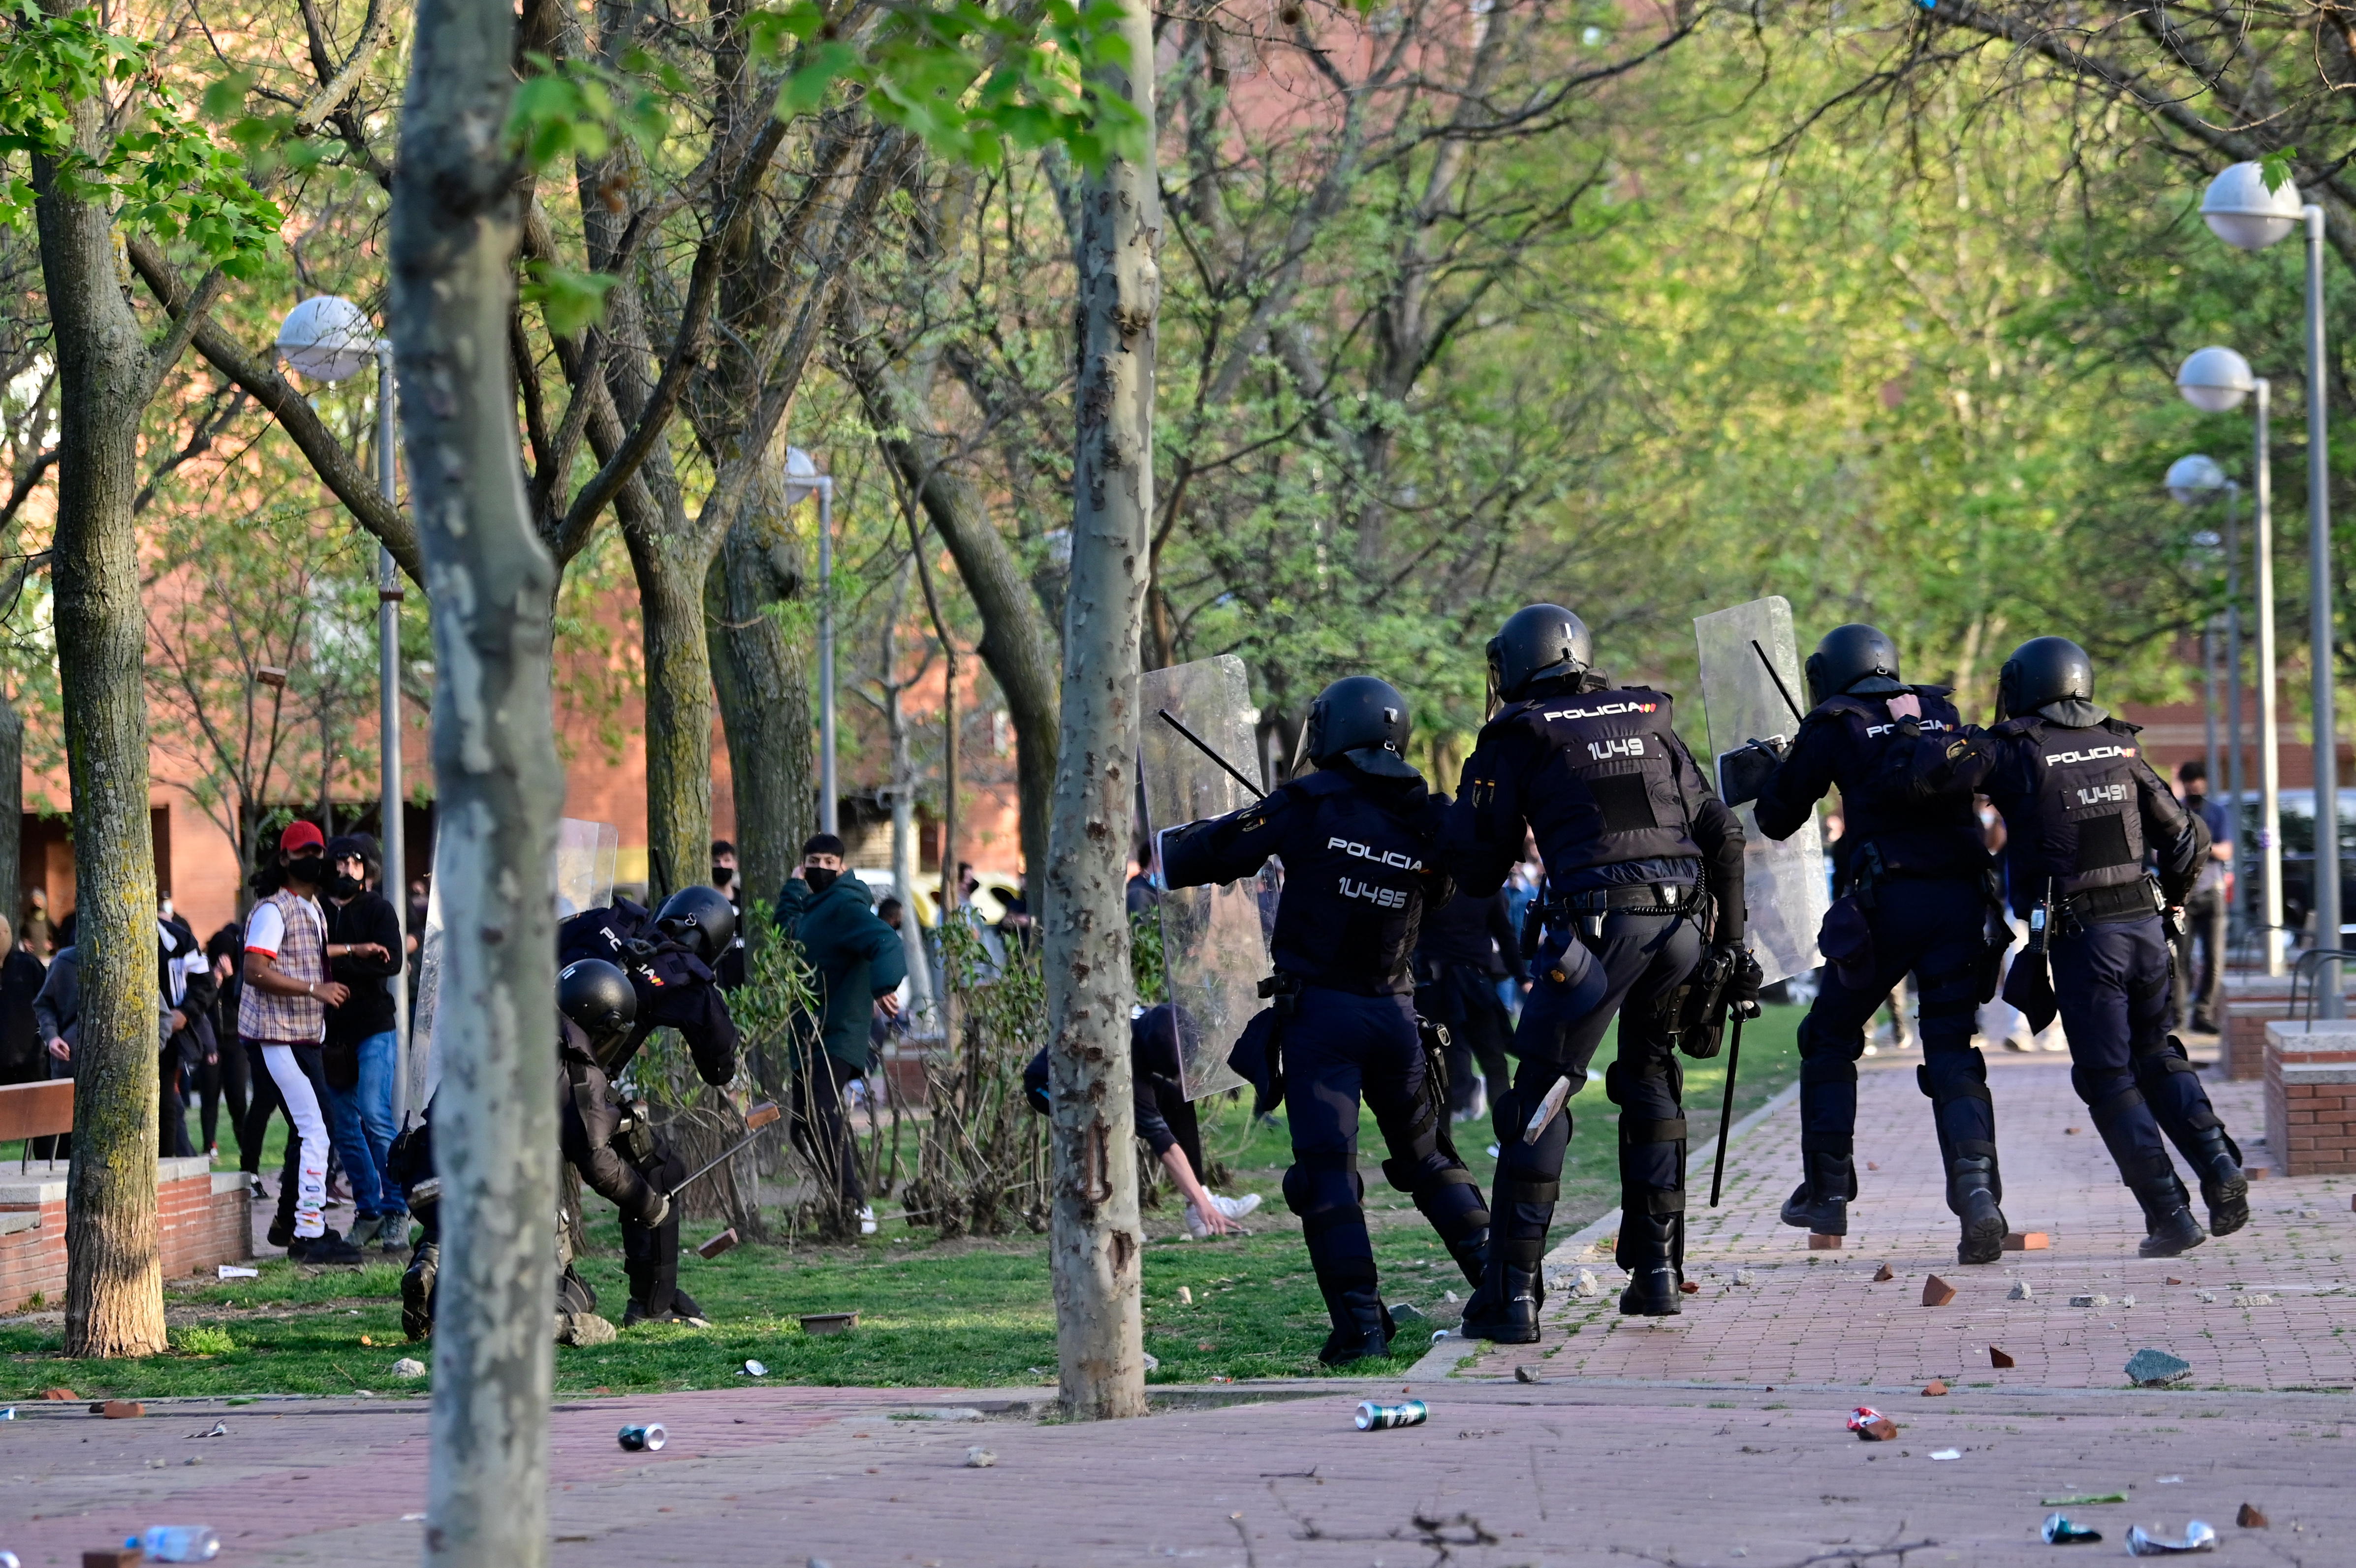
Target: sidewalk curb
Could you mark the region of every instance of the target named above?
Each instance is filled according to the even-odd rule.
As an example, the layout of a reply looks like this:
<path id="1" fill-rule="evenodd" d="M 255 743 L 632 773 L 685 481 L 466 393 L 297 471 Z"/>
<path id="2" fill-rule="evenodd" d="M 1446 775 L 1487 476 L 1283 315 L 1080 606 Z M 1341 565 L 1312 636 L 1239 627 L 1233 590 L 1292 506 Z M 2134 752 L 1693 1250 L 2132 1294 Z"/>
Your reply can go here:
<path id="1" fill-rule="evenodd" d="M 1542 1278 L 1579 1263 L 1597 1241 L 1617 1231 L 1622 1211 L 1616 1206 L 1558 1243 L 1541 1260 Z M 1410 1380 L 1451 1377 L 1464 1356 L 1479 1353 L 1451 1333 L 1449 1337 L 1439 1341 L 1408 1371 Z M 1728 1133 L 1730 1152 L 1749 1132 L 1798 1098 L 1800 1085 L 1796 1079 L 1737 1121 Z M 1714 1142 L 1706 1151 L 1688 1149 L 1687 1172 L 1688 1181 L 1715 1153 Z"/>

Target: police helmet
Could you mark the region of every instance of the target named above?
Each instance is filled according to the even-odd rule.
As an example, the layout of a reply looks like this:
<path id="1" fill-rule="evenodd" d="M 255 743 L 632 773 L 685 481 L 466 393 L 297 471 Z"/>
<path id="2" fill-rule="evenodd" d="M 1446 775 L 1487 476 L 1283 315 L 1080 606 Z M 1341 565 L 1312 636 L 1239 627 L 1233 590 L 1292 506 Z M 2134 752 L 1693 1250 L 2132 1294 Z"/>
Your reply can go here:
<path id="1" fill-rule="evenodd" d="M 1879 628 L 1863 623 L 1850 623 L 1834 628 L 1821 639 L 1815 651 L 1806 660 L 1805 669 L 1812 702 L 1819 704 L 1837 695 L 1885 696 L 1902 692 L 1898 652 L 1893 641 Z"/>
<path id="2" fill-rule="evenodd" d="M 1591 666 L 1591 636 L 1584 622 L 1573 612 L 1555 605 L 1532 605 L 1510 616 L 1486 647 L 1491 686 L 1498 698 L 1507 702 L 1519 701 L 1540 680 L 1585 674 Z"/>
<path id="3" fill-rule="evenodd" d="M 558 978 L 557 996 L 559 1010 L 596 1041 L 625 1032 L 636 1023 L 637 999 L 634 987 L 625 972 L 614 963 L 594 958 L 579 960 L 562 968 Z"/>
<path id="4" fill-rule="evenodd" d="M 1330 683 L 1312 703 L 1301 739 L 1301 752 L 1311 763 L 1326 768 L 1346 759 L 1363 771 L 1389 776 L 1412 776 L 1413 768 L 1404 759 L 1412 725 L 1407 701 L 1394 686 L 1373 676 L 1352 676 Z"/>
<path id="5" fill-rule="evenodd" d="M 1998 684 L 1998 720 L 2034 713 L 2054 703 L 2071 700 L 2091 703 L 2094 695 L 2094 672 L 2091 658 L 2080 645 L 2059 636 L 2038 637 L 2019 646 L 2001 669 Z"/>
<path id="6" fill-rule="evenodd" d="M 693 886 L 673 894 L 660 908 L 656 916 L 656 926 L 668 937 L 684 946 L 708 964 L 716 964 L 734 942 L 737 914 L 723 893 L 706 886 Z"/>

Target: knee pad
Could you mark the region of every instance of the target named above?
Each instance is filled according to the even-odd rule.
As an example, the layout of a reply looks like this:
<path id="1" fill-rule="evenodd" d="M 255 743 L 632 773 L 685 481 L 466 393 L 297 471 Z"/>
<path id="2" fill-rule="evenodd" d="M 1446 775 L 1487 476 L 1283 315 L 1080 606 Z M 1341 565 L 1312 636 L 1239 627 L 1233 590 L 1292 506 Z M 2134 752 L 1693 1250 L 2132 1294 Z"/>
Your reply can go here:
<path id="1" fill-rule="evenodd" d="M 1937 1103 L 1958 1099 L 1973 1099 L 1993 1102 L 1987 1086 L 1987 1066 L 1984 1057 L 1976 1047 L 1926 1050 L 1924 1061 L 1918 1066 L 1916 1075 L 1919 1090 Z"/>
<path id="2" fill-rule="evenodd" d="M 2169 969 L 2164 964 L 2157 974 L 2146 980 L 2129 982 L 2128 988 L 2130 1017 L 2136 1021 L 2147 1022 L 2162 1018 L 2166 1015 L 2171 983 Z"/>
<path id="3" fill-rule="evenodd" d="M 2119 1071 L 2091 1072 L 2083 1067 L 2073 1066 L 2072 1072 L 2072 1087 L 2100 1126 L 2115 1120 L 2134 1106 L 2144 1104 L 2144 1097 L 2130 1073 Z"/>
<path id="4" fill-rule="evenodd" d="M 1845 1030 L 1837 1030 L 1823 1023 L 1813 1009 L 1802 1021 L 1797 1033 L 1797 1047 L 1802 1057 L 1804 1072 L 1819 1058 L 1841 1060 L 1852 1064 L 1863 1056 L 1865 1036 L 1862 1025 Z"/>
<path id="5" fill-rule="evenodd" d="M 1855 1059 L 1843 1055 L 1829 1053 L 1804 1054 L 1800 1066 L 1800 1080 L 1804 1086 L 1817 1087 L 1831 1084 L 1856 1084 L 1858 1075 Z"/>
<path id="6" fill-rule="evenodd" d="M 2135 1084 L 2147 1101 L 2154 1102 L 2156 1110 L 2190 1101 L 2182 1118 L 2184 1124 L 2196 1130 L 2222 1124 L 2199 1084 L 2199 1068 L 2190 1060 L 2179 1039 L 2170 1035 L 2162 1046 L 2135 1054 L 2131 1065 Z M 2174 1083 L 2177 1074 L 2190 1075 L 2191 1081 L 2190 1088 Z"/>
<path id="7" fill-rule="evenodd" d="M 1919 975 L 1918 1019 L 1926 1036 L 1935 1029 L 1948 1033 L 1959 1021 L 1966 1025 L 1976 1015 L 1981 1000 L 1979 979 L 1984 965 L 1977 960 L 1934 973 Z"/>
<path id="8" fill-rule="evenodd" d="M 1303 1219 L 1305 1231 L 1313 1219 L 1343 1210 L 1355 1215 L 1362 1212 L 1364 1182 L 1356 1169 L 1354 1154 L 1324 1155 L 1298 1155 L 1282 1178 L 1281 1189 L 1289 1208 Z"/>
<path id="9" fill-rule="evenodd" d="M 1632 1097 L 1640 1092 L 1640 1086 L 1648 1081 L 1663 1081 L 1671 1101 L 1681 1101 L 1683 1075 L 1681 1066 L 1675 1056 L 1666 1054 L 1647 1058 L 1633 1069 L 1626 1061 L 1616 1059 L 1606 1069 L 1605 1086 L 1607 1097 L 1612 1103 L 1626 1107 L 1633 1102 Z"/>
<path id="10" fill-rule="evenodd" d="M 1460 1163 L 1452 1163 L 1424 1173 L 1410 1191 L 1415 1205 L 1444 1240 L 1458 1240 L 1485 1230 L 1491 1223 L 1491 1212 L 1483 1201 L 1472 1174 Z"/>
<path id="11" fill-rule="evenodd" d="M 1410 1116 L 1394 1119 L 1376 1113 L 1377 1127 L 1393 1154 L 1381 1163 L 1384 1176 L 1396 1189 L 1413 1192 L 1424 1170 L 1439 1154 L 1440 1106 L 1429 1094 L 1417 1101 Z"/>

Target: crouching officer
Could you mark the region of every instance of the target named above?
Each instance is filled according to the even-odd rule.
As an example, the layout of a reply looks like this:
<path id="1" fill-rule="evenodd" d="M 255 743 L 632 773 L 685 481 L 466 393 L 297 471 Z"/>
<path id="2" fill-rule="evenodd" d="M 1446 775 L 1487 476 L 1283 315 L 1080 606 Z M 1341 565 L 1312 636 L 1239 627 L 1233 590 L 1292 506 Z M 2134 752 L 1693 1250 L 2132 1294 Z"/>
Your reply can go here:
<path id="1" fill-rule="evenodd" d="M 2185 811 L 2141 755 L 2136 726 L 2113 718 L 2093 702 L 2094 667 L 2081 647 L 2056 636 L 2024 642 L 2000 671 L 1997 726 L 1955 736 L 1922 736 L 1891 756 L 1894 768 L 1917 794 L 1984 791 L 2006 818 L 2010 897 L 2032 930 L 2028 952 L 2014 963 L 2004 994 L 2040 1030 L 2061 1014 L 2073 1060 L 2072 1079 L 2123 1177 L 2143 1208 L 2148 1234 L 2138 1249 L 2143 1257 L 2175 1256 L 2207 1239 L 2168 1155 L 2163 1128 L 2196 1171 L 2216 1234 L 2238 1230 L 2248 1219 L 2247 1189 L 2238 1155 L 2179 1042 L 2168 1034 L 2170 954 L 2162 912 L 2179 909 L 2207 858 L 2207 828 Z M 2157 889 L 2144 869 L 2149 853 L 2159 869 Z"/>
<path id="2" fill-rule="evenodd" d="M 1490 1216 L 1447 1133 L 1444 1088 L 1430 1067 L 1412 1005 L 1410 961 L 1426 907 L 1447 893 L 1434 863 L 1440 809 L 1404 755 L 1410 733 L 1407 701 L 1388 683 L 1361 675 L 1333 682 L 1311 705 L 1302 747 L 1315 766 L 1243 811 L 1165 832 L 1162 861 L 1173 889 L 1252 876 L 1270 855 L 1281 856 L 1286 875 L 1271 941 L 1275 975 L 1262 986 L 1277 1005 L 1252 1021 L 1231 1060 L 1261 1089 L 1264 1106 L 1288 1094 L 1294 1162 L 1282 1182 L 1287 1203 L 1302 1219 L 1303 1235 L 1333 1327 L 1320 1357 L 1327 1365 L 1387 1354 L 1393 1326 L 1380 1298 L 1355 1156 L 1362 1092 L 1392 1154 L 1382 1168 L 1393 1186 L 1409 1193 L 1469 1280 L 1478 1280 Z"/>
<path id="3" fill-rule="evenodd" d="M 626 899 L 577 915 L 559 927 L 559 964 L 567 967 L 591 957 L 614 964 L 626 975 L 635 995 L 635 1019 L 619 1047 L 599 1056 L 604 1074 L 618 1079 L 646 1038 L 659 1026 L 674 1027 L 684 1038 L 701 1079 L 717 1088 L 735 1078 L 739 1037 L 712 967 L 731 950 L 736 914 L 723 893 L 699 886 L 674 894 L 655 914 Z M 643 1321 L 701 1323 L 701 1310 L 677 1289 L 679 1246 L 677 1216 L 652 1226 L 625 1207 L 622 1221 L 626 1274 L 631 1292 L 624 1326 Z M 685 1164 L 641 1119 L 634 1119 L 627 1147 L 639 1150 L 627 1162 L 646 1181 L 668 1192 L 687 1176 Z"/>
<path id="4" fill-rule="evenodd" d="M 624 971 L 604 960 L 584 959 L 567 965 L 559 974 L 557 992 L 560 1037 L 559 1133 L 561 1152 L 587 1187 L 617 1205 L 626 1228 L 659 1236 L 668 1232 L 669 1257 L 676 1260 L 678 1220 L 667 1187 L 686 1174 L 658 1144 L 641 1108 L 625 1102 L 612 1086 L 609 1071 L 635 1032 L 637 996 Z M 569 1225 L 559 1225 L 560 1277 L 557 1309 L 560 1316 L 594 1311 L 596 1294 L 572 1267 Z M 675 1319 L 701 1323 L 697 1305 L 673 1285 L 670 1305 Z"/>
<path id="5" fill-rule="evenodd" d="M 1875 627 L 1851 623 L 1827 633 L 1805 664 L 1814 705 L 1784 758 L 1762 786 L 1754 809 L 1760 831 L 1779 842 L 1814 825 L 1815 803 L 1833 787 L 1841 790 L 1845 830 L 1835 846 L 1837 899 L 1819 940 L 1827 962 L 1823 985 L 1800 1029 L 1803 1182 L 1783 1210 L 1783 1222 L 1827 1236 L 1845 1236 L 1847 1206 L 1858 1190 L 1852 1155 L 1858 1071 L 1869 1021 L 1900 979 L 1915 975 L 1924 1057 L 1917 1079 L 1932 1104 L 1951 1209 L 1961 1220 L 1960 1263 L 1996 1262 L 2007 1232 L 1986 1063 L 1971 1043 L 1978 1005 L 1991 996 L 2003 944 L 1991 940 L 1996 886 L 1969 790 L 1883 796 L 1873 793 L 1876 772 L 1893 745 L 1912 745 L 1911 736 L 1954 738 L 1963 725 L 1944 687 L 1902 684 L 1895 644 Z"/>
<path id="6" fill-rule="evenodd" d="M 1761 971 L 1743 949 L 1743 832 L 1672 729 L 1670 698 L 1643 687 L 1614 688 L 1592 668 L 1590 631 L 1570 610 L 1545 604 L 1515 612 L 1487 647 L 1493 698 L 1505 703 L 1482 731 L 1448 822 L 1447 862 L 1465 891 L 1478 897 L 1500 887 L 1531 831 L 1547 870 L 1535 974 L 1512 1048 L 1520 1060 L 1511 1090 L 1494 1108 L 1501 1154 L 1493 1189 L 1496 1211 L 1485 1274 L 1465 1311 L 1463 1333 L 1513 1344 L 1536 1341 L 1543 1288 L 1540 1268 L 1571 1124 L 1562 1099 L 1583 1086 L 1589 1062 L 1615 1014 L 1621 1018 L 1617 1058 L 1606 1073 L 1606 1094 L 1622 1111 L 1619 1155 L 1624 1201 L 1616 1260 L 1633 1277 L 1619 1304 L 1623 1314 L 1666 1316 L 1681 1312 L 1686 1124 L 1676 1048 L 1714 1055 L 1722 1004 L 1755 1005 Z"/>

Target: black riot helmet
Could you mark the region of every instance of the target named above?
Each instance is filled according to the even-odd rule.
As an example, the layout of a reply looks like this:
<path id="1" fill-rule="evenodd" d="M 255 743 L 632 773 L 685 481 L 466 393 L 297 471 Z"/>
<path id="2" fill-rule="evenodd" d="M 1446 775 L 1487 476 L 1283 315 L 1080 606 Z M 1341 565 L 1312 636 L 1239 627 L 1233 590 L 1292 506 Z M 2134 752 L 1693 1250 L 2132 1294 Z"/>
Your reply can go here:
<path id="1" fill-rule="evenodd" d="M 1487 646 L 1489 678 L 1494 698 L 1506 702 L 1519 701 L 1540 680 L 1584 675 L 1592 665 L 1591 636 L 1585 623 L 1572 611 L 1552 604 L 1525 607 L 1507 618 Z"/>
<path id="2" fill-rule="evenodd" d="M 1369 775 L 1401 778 L 1419 777 L 1404 757 L 1412 725 L 1406 698 L 1390 683 L 1371 676 L 1351 676 L 1333 682 L 1312 701 L 1301 736 L 1301 757 L 1320 767 L 1328 767 L 1345 760 Z"/>
<path id="3" fill-rule="evenodd" d="M 1863 623 L 1850 623 L 1834 628 L 1824 637 L 1804 665 L 1812 703 L 1820 704 L 1836 695 L 1884 696 L 1897 694 L 1905 689 L 1901 681 L 1898 651 L 1893 641 L 1879 628 Z"/>
<path id="4" fill-rule="evenodd" d="M 655 918 L 658 929 L 709 964 L 716 964 L 735 940 L 736 912 L 723 893 L 706 886 L 692 886 L 674 894 L 662 905 Z"/>
<path id="5" fill-rule="evenodd" d="M 625 972 L 613 963 L 594 958 L 576 961 L 561 970 L 558 979 L 557 996 L 559 1011 L 588 1035 L 593 1051 L 603 1062 L 629 1036 L 637 1013 L 635 989 Z"/>
<path id="6" fill-rule="evenodd" d="M 1998 682 L 1997 720 L 2036 713 L 2054 703 L 2075 700 L 2091 705 L 2094 693 L 2094 671 L 2090 656 L 2078 644 L 2059 636 L 2038 637 L 2019 646 L 2002 667 Z"/>

